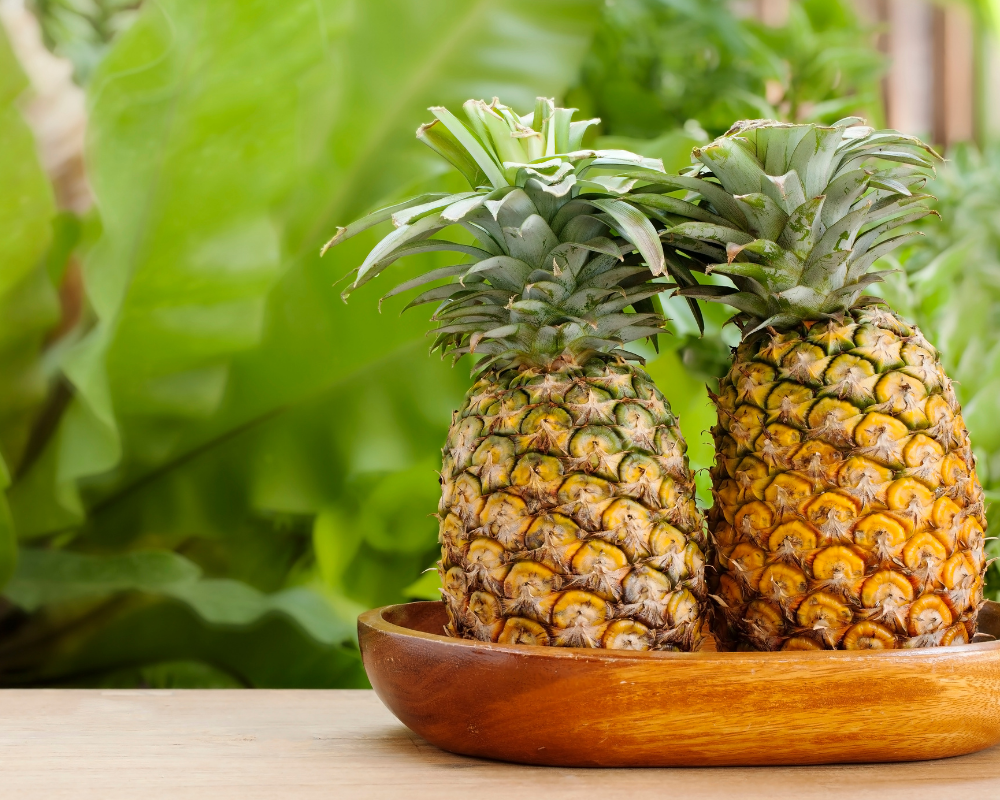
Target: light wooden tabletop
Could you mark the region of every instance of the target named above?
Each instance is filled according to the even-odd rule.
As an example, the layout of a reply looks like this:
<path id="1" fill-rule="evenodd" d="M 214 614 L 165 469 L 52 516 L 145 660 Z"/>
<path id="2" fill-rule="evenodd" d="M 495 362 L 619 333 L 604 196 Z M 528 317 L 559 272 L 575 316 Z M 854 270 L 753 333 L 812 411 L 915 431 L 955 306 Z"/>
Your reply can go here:
<path id="1" fill-rule="evenodd" d="M 412 800 L 566 798 L 597 796 L 603 798 L 696 797 L 700 800 L 838 798 L 896 800 L 1000 798 L 1000 747 L 960 758 L 908 764 L 778 768 L 651 769 L 606 770 L 524 767 L 450 755 L 424 742 L 397 722 L 371 691 L 165 691 L 11 690 L 0 692 L 0 797 L 28 800 L 147 798 L 312 798 Z"/>

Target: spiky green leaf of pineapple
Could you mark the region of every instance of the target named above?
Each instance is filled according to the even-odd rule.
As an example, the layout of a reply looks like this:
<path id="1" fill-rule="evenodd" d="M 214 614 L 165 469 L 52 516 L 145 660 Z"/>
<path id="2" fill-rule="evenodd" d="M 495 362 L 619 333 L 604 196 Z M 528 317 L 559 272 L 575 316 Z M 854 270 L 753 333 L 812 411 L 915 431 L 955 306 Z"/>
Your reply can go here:
<path id="1" fill-rule="evenodd" d="M 985 572 L 983 494 L 959 405 L 935 349 L 920 332 L 863 292 L 881 276 L 871 270 L 877 259 L 917 234 L 901 227 L 931 213 L 920 190 L 939 156 L 920 141 L 894 131 L 874 130 L 853 117 L 830 126 L 745 121 L 694 154 L 701 163 L 690 175 L 701 182 L 701 206 L 725 219 L 718 224 L 681 223 L 667 234 L 673 245 L 689 246 L 706 271 L 727 276 L 734 285 L 687 288 L 683 293 L 732 305 L 745 336 L 715 399 L 719 414 L 713 482 L 716 501 L 709 518 L 722 568 L 719 591 L 738 642 L 759 649 L 878 648 L 958 644 L 974 637 Z"/>
<path id="2" fill-rule="evenodd" d="M 660 163 L 628 152 L 584 150 L 583 133 L 594 120 L 573 122 L 572 112 L 540 98 L 533 113 L 520 116 L 498 102 L 468 101 L 465 122 L 443 108 L 431 109 L 437 120 L 418 129 L 417 136 L 460 170 L 471 186 L 467 193 L 422 195 L 340 229 L 327 247 L 390 219 L 395 226 L 358 267 L 345 297 L 404 255 L 453 250 L 460 261 L 395 287 L 385 297 L 423 287 L 409 305 L 436 303 L 434 348 L 457 358 L 474 353 L 477 381 L 454 418 L 443 455 L 440 516 L 441 572 L 450 635 L 511 643 L 640 649 L 712 647 L 714 639 L 708 628 L 704 572 L 706 542 L 680 429 L 665 400 L 626 345 L 662 332 L 664 321 L 655 300 L 667 272 L 682 286 L 695 286 L 686 260 L 661 244 L 662 232 L 686 218 L 712 222 L 716 217 L 668 193 L 692 186 L 694 179 L 666 175 Z M 455 224 L 472 236 L 474 245 L 435 235 Z"/>

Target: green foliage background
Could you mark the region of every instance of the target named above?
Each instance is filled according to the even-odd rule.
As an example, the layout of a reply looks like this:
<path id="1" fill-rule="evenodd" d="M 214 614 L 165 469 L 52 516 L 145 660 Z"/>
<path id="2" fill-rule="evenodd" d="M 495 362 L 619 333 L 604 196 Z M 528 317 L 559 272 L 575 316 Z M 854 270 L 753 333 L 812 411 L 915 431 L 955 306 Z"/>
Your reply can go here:
<path id="1" fill-rule="evenodd" d="M 7 42 L 0 36 L 0 492 L 0 685 L 197 686 L 367 686 L 353 637 L 356 614 L 365 607 L 435 595 L 435 575 L 420 573 L 436 559 L 436 464 L 448 421 L 466 386 L 466 371 L 426 357 L 426 312 L 397 316 L 404 302 L 387 302 L 380 317 L 374 291 L 342 304 L 332 284 L 359 262 L 375 236 L 361 236 L 319 261 L 318 248 L 336 226 L 417 190 L 450 186 L 455 179 L 412 137 L 428 106 L 499 94 L 507 104 L 528 108 L 536 95 L 558 96 L 604 120 L 595 141 L 663 158 L 668 169 L 685 165 L 691 148 L 745 115 L 830 120 L 858 109 L 877 120 L 881 63 L 846 0 L 795 2 L 787 27 L 775 29 L 735 17 L 724 0 L 420 0 L 203 0 L 72 2 L 36 1 L 49 47 L 72 60 L 88 101 L 87 171 L 97 204 L 83 219 L 58 210 L 19 105 L 27 85 Z M 970 419 L 994 492 L 1000 484 L 1000 441 L 994 420 L 1000 361 L 992 339 L 1000 294 L 998 235 L 981 236 L 982 270 L 968 278 L 964 229 L 952 224 L 926 249 L 905 254 L 912 279 L 890 287 L 943 345 L 958 377 L 971 347 L 993 366 L 965 387 Z M 720 308 L 707 309 L 709 329 L 700 339 L 683 304 L 666 298 L 675 323 L 648 367 L 681 417 L 696 467 L 711 463 L 710 412 L 703 384 L 723 370 L 733 335 Z M 70 326 L 58 296 L 79 269 L 86 291 L 83 314 Z M 955 329 L 956 298 L 977 295 L 983 327 Z M 949 220 L 961 217 L 968 200 L 960 187 L 950 194 Z M 983 209 L 997 208 L 988 181 L 979 180 Z M 416 273 L 435 263 L 424 256 L 403 269 Z M 976 180 L 977 167 L 947 179 Z"/>

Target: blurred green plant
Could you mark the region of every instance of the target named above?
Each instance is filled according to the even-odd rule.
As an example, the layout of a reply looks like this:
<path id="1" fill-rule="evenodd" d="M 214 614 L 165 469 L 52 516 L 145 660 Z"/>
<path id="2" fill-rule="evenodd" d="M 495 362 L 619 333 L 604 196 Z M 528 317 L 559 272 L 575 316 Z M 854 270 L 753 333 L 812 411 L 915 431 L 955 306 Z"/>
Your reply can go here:
<path id="1" fill-rule="evenodd" d="M 937 199 L 935 206 L 941 216 L 921 226 L 926 236 L 884 263 L 899 270 L 876 287 L 898 312 L 918 323 L 929 340 L 940 350 L 946 371 L 954 381 L 977 458 L 977 469 L 990 503 L 1000 501 L 1000 143 L 993 143 L 982 152 L 972 145 L 955 146 L 928 189 Z M 991 596 L 1000 598 L 1000 571 L 994 563 L 987 576 Z M 1000 523 L 995 505 L 989 516 L 992 527 Z M 995 542 L 987 543 L 993 556 L 1000 555 Z"/>
<path id="2" fill-rule="evenodd" d="M 0 587 L 11 577 L 16 557 L 16 535 L 4 492 L 29 445 L 30 429 L 46 396 L 46 382 L 41 357 L 45 336 L 59 318 L 59 302 L 44 259 L 52 238 L 50 223 L 55 214 L 53 191 L 39 161 L 31 132 L 15 104 L 28 85 L 7 40 L 0 28 L 0 186 L 0 319 Z"/>
<path id="3" fill-rule="evenodd" d="M 73 64 L 75 80 L 82 84 L 87 82 L 106 53 L 113 40 L 130 26 L 137 16 L 142 0 L 28 0 L 28 7 L 34 12 L 40 23 L 45 44 L 52 52 L 69 60 Z"/>
<path id="4" fill-rule="evenodd" d="M 774 28 L 751 18 L 738 17 L 730 0 L 610 0 L 605 6 L 603 21 L 567 100 L 602 120 L 597 147 L 626 149 L 663 160 L 669 172 L 690 165 L 692 148 L 727 130 L 736 119 L 763 117 L 795 121 L 831 121 L 856 112 L 881 125 L 880 81 L 887 65 L 875 46 L 873 32 L 862 24 L 849 0 L 792 0 L 786 24 Z M 730 312 L 714 304 L 707 304 L 705 333 L 701 336 L 678 301 L 669 301 L 672 336 L 663 337 L 664 360 L 650 367 L 663 386 L 683 385 L 692 379 L 712 383 L 728 369 L 730 348 L 739 341 L 738 330 L 725 324 Z M 693 414 L 703 422 L 683 424 L 688 442 L 703 442 L 701 431 L 712 423 L 701 392 Z M 705 468 L 712 462 L 712 448 L 694 446 L 691 455 L 695 468 Z"/>
<path id="5" fill-rule="evenodd" d="M 216 0 L 210 3 L 166 0 L 145 7 L 108 51 L 90 80 L 88 175 L 100 214 L 85 220 L 75 256 L 82 256 L 87 308 L 75 329 L 45 340 L 60 318 L 55 289 L 69 254 L 51 235 L 57 216 L 30 137 L 13 104 L 24 83 L 4 42 L 0 57 L 0 301 L 17 313 L 0 315 L 1 370 L 0 441 L 10 514 L 0 508 L 0 572 L 12 566 L 12 531 L 19 537 L 20 563 L 0 602 L 0 685 L 136 685 L 365 686 L 353 637 L 355 614 L 364 607 L 400 600 L 436 550 L 436 455 L 466 378 L 424 355 L 422 316 L 379 319 L 365 302 L 344 306 L 331 285 L 357 263 L 371 242 L 366 236 L 320 263 L 318 249 L 333 227 L 420 185 L 440 184 L 438 161 L 412 138 L 429 105 L 500 93 L 513 104 L 531 105 L 536 94 L 560 94 L 573 78 L 596 21 L 598 2 L 502 0 L 353 3 L 346 0 Z"/>
<path id="6" fill-rule="evenodd" d="M 711 138 L 724 132 L 737 119 L 764 117 L 794 121 L 834 121 L 850 113 L 859 113 L 878 125 L 881 115 L 879 82 L 885 68 L 884 59 L 873 46 L 873 34 L 861 24 L 849 0 L 793 0 L 786 25 L 772 28 L 754 19 L 737 17 L 729 0 L 609 0 L 601 26 L 581 71 L 581 78 L 568 99 L 587 113 L 603 118 L 604 133 L 643 139 L 657 138 L 663 132 L 687 127 L 690 132 L 702 128 Z"/>

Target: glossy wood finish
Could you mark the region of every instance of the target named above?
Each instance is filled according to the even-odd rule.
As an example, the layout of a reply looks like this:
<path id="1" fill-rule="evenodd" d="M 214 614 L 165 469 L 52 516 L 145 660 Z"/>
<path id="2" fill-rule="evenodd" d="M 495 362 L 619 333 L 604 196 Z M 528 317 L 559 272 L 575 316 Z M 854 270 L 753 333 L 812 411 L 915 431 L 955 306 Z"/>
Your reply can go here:
<path id="1" fill-rule="evenodd" d="M 530 764 L 583 766 L 782 765 L 921 760 L 970 753 L 1000 742 L 1000 642 L 918 650 L 754 653 L 658 653 L 498 645 L 439 636 L 445 619 L 443 604 L 424 602 L 378 608 L 359 617 L 360 644 L 365 667 L 377 695 L 405 725 L 429 742 L 452 752 Z M 990 602 L 981 615 L 981 630 L 1000 636 L 1000 606 Z"/>

